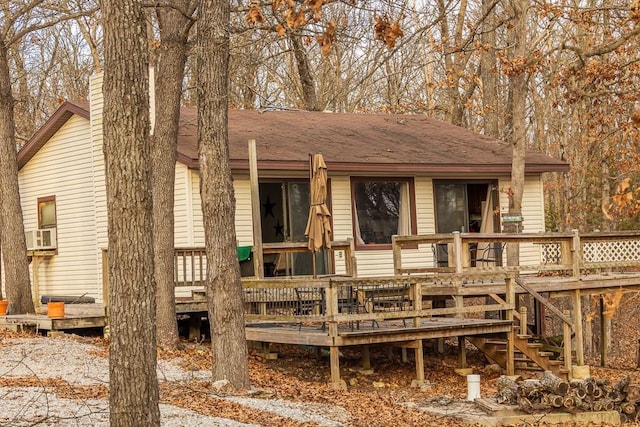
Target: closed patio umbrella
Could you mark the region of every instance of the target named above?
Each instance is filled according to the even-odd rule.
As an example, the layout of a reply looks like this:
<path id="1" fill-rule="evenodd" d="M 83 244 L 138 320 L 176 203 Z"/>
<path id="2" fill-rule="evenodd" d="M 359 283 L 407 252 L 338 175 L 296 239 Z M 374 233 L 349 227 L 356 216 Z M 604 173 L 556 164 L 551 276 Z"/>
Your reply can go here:
<path id="1" fill-rule="evenodd" d="M 308 248 L 314 253 L 323 248 L 331 248 L 331 232 L 330 218 L 331 214 L 326 204 L 327 198 L 327 167 L 324 161 L 322 154 L 314 154 L 312 158 L 312 172 L 310 188 L 310 211 L 305 233 L 308 238 Z M 315 273 L 315 254 L 314 256 L 314 275 Z"/>

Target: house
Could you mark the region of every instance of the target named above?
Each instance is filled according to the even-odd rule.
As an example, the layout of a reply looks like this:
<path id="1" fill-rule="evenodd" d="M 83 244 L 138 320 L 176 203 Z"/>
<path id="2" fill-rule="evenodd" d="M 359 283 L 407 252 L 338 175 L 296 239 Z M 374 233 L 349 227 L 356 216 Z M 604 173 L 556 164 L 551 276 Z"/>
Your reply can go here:
<path id="1" fill-rule="evenodd" d="M 510 186 L 511 147 L 499 141 L 422 115 L 348 114 L 292 111 L 231 111 L 229 121 L 230 157 L 237 203 L 235 224 L 239 245 L 252 245 L 253 236 L 247 140 L 256 139 L 257 146 L 263 241 L 303 240 L 309 205 L 309 153 L 323 153 L 328 169 L 334 240 L 355 239 L 359 276 L 392 274 L 391 235 L 461 231 L 501 231 L 500 215 L 508 211 L 508 201 L 504 191 Z M 97 76 L 90 83 L 90 104 L 65 102 L 19 152 L 19 180 L 25 228 L 31 248 L 44 255 L 36 265 L 40 295 L 87 295 L 102 301 L 103 252 L 107 247 L 106 191 L 102 142 L 102 80 Z M 204 236 L 200 201 L 195 110 L 185 109 L 182 114 L 175 185 L 175 247 L 204 247 Z M 531 151 L 527 154 L 526 181 L 523 208 L 524 232 L 544 232 L 544 207 L 541 174 L 545 172 L 567 172 L 567 163 Z M 446 246 L 410 249 L 403 257 L 404 265 L 446 262 Z M 301 254 L 289 260 L 289 272 L 296 274 L 309 273 L 309 254 Z M 522 250 L 521 263 L 539 263 L 539 249 L 531 247 Z M 336 273 L 344 271 L 344 261 L 337 252 L 334 262 Z"/>

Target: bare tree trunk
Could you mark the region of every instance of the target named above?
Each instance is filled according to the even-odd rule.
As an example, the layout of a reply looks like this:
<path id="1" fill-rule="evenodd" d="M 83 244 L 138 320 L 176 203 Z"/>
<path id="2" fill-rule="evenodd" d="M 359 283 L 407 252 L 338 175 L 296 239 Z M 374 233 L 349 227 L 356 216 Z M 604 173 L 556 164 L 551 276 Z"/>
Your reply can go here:
<path id="1" fill-rule="evenodd" d="M 500 136 L 499 128 L 497 90 L 497 77 L 495 69 L 496 65 L 496 52 L 495 45 L 496 41 L 494 12 L 495 0 L 482 0 L 482 11 L 485 18 L 482 24 L 482 29 L 481 38 L 483 45 L 483 49 L 480 60 L 480 73 L 483 90 L 482 94 L 483 98 L 484 130 L 484 134 L 496 138 Z"/>
<path id="2" fill-rule="evenodd" d="M 601 211 L 604 212 L 607 208 L 611 200 L 610 196 L 609 167 L 607 161 L 606 153 L 603 152 L 601 156 Z M 612 221 L 608 220 L 606 216 L 602 214 L 601 219 L 601 231 L 612 231 Z M 602 152 L 603 151 L 607 150 L 605 147 L 601 147 Z"/>
<path id="3" fill-rule="evenodd" d="M 158 70 L 155 87 L 156 91 L 155 101 L 156 119 L 151 149 L 151 156 L 153 163 L 152 174 L 154 245 L 157 312 L 157 333 L 159 346 L 165 348 L 177 348 L 180 344 L 177 324 L 175 304 L 174 237 L 174 193 L 176 161 L 182 87 L 187 56 L 187 42 L 192 21 L 179 11 L 192 12 L 193 8 L 190 0 L 175 0 L 176 8 L 164 7 L 158 8 L 157 13 L 161 39 L 158 54 Z"/>
<path id="4" fill-rule="evenodd" d="M 109 254 L 108 271 L 111 337 L 110 344 L 110 424 L 119 426 L 160 425 L 158 380 L 156 371 L 157 355 L 155 324 L 156 309 L 154 273 L 151 173 L 150 169 L 149 118 L 148 44 L 142 0 L 103 0 L 102 7 L 104 25 L 105 69 L 103 92 L 104 96 L 104 141 L 108 219 L 108 240 Z"/>
<path id="5" fill-rule="evenodd" d="M 509 77 L 511 97 L 512 115 L 512 123 L 511 142 L 513 149 L 511 179 L 511 189 L 509 201 L 509 215 L 522 215 L 522 204 L 525 181 L 526 120 L 526 105 L 527 89 L 526 70 L 513 70 Z M 526 12 L 528 4 L 527 0 L 511 0 L 514 24 L 512 30 L 513 50 L 512 61 L 526 56 Z M 519 244 L 509 244 L 507 258 L 508 265 L 513 266 L 519 265 Z M 509 223 L 504 225 L 507 232 L 521 232 L 523 223 Z"/>
<path id="6" fill-rule="evenodd" d="M 5 275 L 5 284 L 6 296 L 9 301 L 8 314 L 34 312 L 31 290 L 22 211 L 19 191 L 14 112 L 14 99 L 12 93 L 7 48 L 4 41 L 0 39 L 0 164 L 2 168 L 0 175 L 0 210 L 2 219 L 0 226 L 1 243 Z"/>
<path id="7" fill-rule="evenodd" d="M 245 335 L 243 294 L 236 248 L 235 217 L 235 198 L 229 161 L 228 140 L 228 75 L 229 53 L 229 3 L 224 0 L 203 0 L 199 7 L 198 32 L 198 133 L 201 182 L 201 195 L 207 253 L 207 296 L 212 342 L 213 380 L 227 380 L 237 389 L 250 387 L 248 371 L 248 353 Z"/>
<path id="8" fill-rule="evenodd" d="M 303 101 L 303 109 L 309 111 L 316 111 L 320 109 L 318 104 L 315 85 L 315 82 L 307 54 L 304 48 L 300 35 L 295 33 L 290 32 L 288 35 L 292 45 L 302 89 Z"/>

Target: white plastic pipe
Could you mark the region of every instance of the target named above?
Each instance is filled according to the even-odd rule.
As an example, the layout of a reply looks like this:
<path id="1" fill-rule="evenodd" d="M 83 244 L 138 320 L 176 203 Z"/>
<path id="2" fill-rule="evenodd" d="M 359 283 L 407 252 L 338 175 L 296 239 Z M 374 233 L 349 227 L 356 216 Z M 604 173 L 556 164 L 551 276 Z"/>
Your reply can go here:
<path id="1" fill-rule="evenodd" d="M 472 375 L 467 375 L 467 384 L 468 388 L 467 395 L 467 401 L 473 401 L 477 398 L 481 398 L 480 389 L 480 375 L 474 374 L 470 374 Z"/>

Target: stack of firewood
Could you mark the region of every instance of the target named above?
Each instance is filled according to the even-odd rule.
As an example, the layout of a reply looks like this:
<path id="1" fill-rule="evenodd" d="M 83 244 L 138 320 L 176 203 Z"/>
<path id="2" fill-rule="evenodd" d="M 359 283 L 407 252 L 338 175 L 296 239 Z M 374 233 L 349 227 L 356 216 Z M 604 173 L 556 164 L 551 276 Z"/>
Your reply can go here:
<path id="1" fill-rule="evenodd" d="M 640 421 L 640 386 L 630 383 L 630 378 L 626 377 L 612 384 L 608 381 L 592 378 L 581 380 L 566 381 L 547 371 L 541 379 L 516 381 L 506 376 L 501 376 L 496 383 L 498 390 L 496 397 L 497 402 L 503 404 L 518 405 L 519 409 L 529 413 L 547 411 L 557 408 L 568 412 L 575 413 L 579 411 L 610 411 L 617 410 L 621 416 L 621 420 L 627 422 Z"/>

